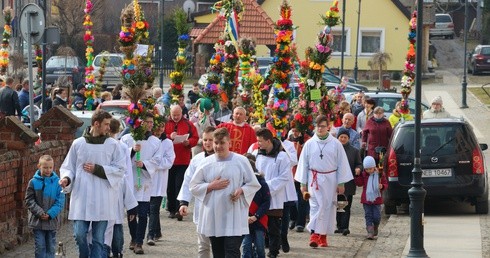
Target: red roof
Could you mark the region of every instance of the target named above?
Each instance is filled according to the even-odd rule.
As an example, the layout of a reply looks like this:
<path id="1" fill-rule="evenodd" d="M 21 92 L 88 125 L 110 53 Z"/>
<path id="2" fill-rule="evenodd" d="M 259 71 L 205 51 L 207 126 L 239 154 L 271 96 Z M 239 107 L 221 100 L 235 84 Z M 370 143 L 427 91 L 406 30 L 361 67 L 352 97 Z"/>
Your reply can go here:
<path id="1" fill-rule="evenodd" d="M 274 21 L 273 21 L 256 1 L 257 0 L 243 0 L 245 10 L 242 16 L 239 27 L 239 37 L 247 37 L 254 38 L 257 45 L 275 45 Z M 192 28 L 190 35 L 198 35 L 193 42 L 195 44 L 214 44 L 223 33 L 225 24 L 224 20 L 217 17 L 203 30 L 202 28 Z"/>

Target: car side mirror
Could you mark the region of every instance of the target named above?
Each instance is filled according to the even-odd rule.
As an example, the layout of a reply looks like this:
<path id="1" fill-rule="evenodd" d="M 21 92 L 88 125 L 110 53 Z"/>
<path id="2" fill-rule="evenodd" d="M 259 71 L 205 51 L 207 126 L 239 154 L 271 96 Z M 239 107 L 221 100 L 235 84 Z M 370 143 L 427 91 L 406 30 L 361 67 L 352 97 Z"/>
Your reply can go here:
<path id="1" fill-rule="evenodd" d="M 480 143 L 479 145 L 482 151 L 484 151 L 488 149 L 488 145 L 484 143 Z"/>

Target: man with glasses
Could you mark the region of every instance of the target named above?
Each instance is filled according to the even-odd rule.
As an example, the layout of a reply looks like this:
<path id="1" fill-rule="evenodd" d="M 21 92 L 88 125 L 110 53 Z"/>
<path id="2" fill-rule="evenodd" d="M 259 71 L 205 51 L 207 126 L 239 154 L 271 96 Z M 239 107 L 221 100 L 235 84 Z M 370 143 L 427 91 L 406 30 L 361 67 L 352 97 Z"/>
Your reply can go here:
<path id="1" fill-rule="evenodd" d="M 142 246 L 146 231 L 150 206 L 151 193 L 152 187 L 152 178 L 159 169 L 162 164 L 163 152 L 161 145 L 160 139 L 152 134 L 153 124 L 154 122 L 152 113 L 145 114 L 143 125 L 145 129 L 145 140 L 139 141 L 135 141 L 131 134 L 126 134 L 120 140 L 127 145 L 131 152 L 132 173 L 134 185 L 133 192 L 138 202 L 137 207 L 128 211 L 128 218 L 132 215 L 137 215 L 134 219 L 127 219 L 131 237 L 130 248 L 137 254 L 145 254 Z"/>
<path id="2" fill-rule="evenodd" d="M 344 183 L 353 179 L 353 177 L 346 154 L 342 145 L 337 139 L 329 134 L 328 118 L 323 115 L 319 115 L 316 120 L 316 133 L 310 140 L 305 143 L 299 159 L 295 176 L 295 180 L 301 184 L 301 191 L 305 200 L 309 198 L 310 208 L 310 220 L 306 228 L 311 232 L 309 244 L 312 248 L 321 247 L 328 247 L 326 234 L 333 234 L 336 226 L 336 209 L 334 204 L 337 200 L 337 194 L 344 194 Z"/>
<path id="3" fill-rule="evenodd" d="M 432 100 L 430 109 L 426 110 L 423 114 L 423 119 L 430 118 L 448 118 L 452 116 L 443 108 L 443 102 L 441 96 L 437 96 Z"/>

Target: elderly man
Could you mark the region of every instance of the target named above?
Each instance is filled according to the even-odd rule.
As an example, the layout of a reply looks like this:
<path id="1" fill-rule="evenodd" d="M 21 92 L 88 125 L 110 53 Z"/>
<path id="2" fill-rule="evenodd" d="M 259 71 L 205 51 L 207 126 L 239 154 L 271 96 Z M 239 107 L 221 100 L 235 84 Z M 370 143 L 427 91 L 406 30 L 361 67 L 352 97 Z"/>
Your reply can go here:
<path id="1" fill-rule="evenodd" d="M 349 141 L 352 146 L 359 150 L 361 145 L 360 140 L 360 135 L 356 130 L 352 128 L 355 118 L 353 114 L 351 113 L 345 113 L 342 119 L 342 126 L 333 128 L 330 132 L 331 136 L 337 137 L 338 133 L 338 131 L 342 128 L 346 129 L 348 131 L 349 135 Z"/>
<path id="2" fill-rule="evenodd" d="M 0 90 L 0 113 L 2 113 L 7 116 L 10 116 L 15 115 L 19 117 L 20 117 L 22 113 L 21 110 L 18 96 L 17 92 L 13 89 L 13 84 L 14 80 L 11 76 L 6 79 L 6 85 L 2 88 Z M 254 136 L 254 133 L 252 133 L 252 136 Z"/>
<path id="3" fill-rule="evenodd" d="M 179 212 L 179 201 L 176 199 L 183 182 L 185 173 L 189 165 L 191 157 L 191 151 L 192 147 L 196 146 L 199 139 L 199 136 L 196 127 L 183 116 L 182 109 L 179 105 L 172 105 L 170 111 L 170 118 L 165 127 L 165 132 L 168 138 L 173 141 L 174 152 L 176 153 L 176 157 L 172 166 L 169 171 L 167 191 L 167 205 L 169 213 L 169 218 L 177 218 L 180 222 L 182 218 Z M 187 134 L 187 139 L 184 138 Z M 182 137 L 185 140 L 181 141 Z"/>
<path id="4" fill-rule="evenodd" d="M 230 135 L 231 140 L 230 145 L 230 151 L 232 151 L 241 154 L 245 154 L 251 145 L 256 142 L 255 132 L 253 128 L 246 122 L 247 118 L 246 110 L 242 107 L 235 107 L 233 114 L 233 121 L 231 122 L 218 124 L 218 129 L 223 127 L 227 129 Z"/>
<path id="5" fill-rule="evenodd" d="M 443 108 L 443 102 L 441 96 L 437 96 L 432 100 L 430 109 L 426 110 L 423 114 L 423 119 L 430 118 L 448 118 L 452 116 Z"/>

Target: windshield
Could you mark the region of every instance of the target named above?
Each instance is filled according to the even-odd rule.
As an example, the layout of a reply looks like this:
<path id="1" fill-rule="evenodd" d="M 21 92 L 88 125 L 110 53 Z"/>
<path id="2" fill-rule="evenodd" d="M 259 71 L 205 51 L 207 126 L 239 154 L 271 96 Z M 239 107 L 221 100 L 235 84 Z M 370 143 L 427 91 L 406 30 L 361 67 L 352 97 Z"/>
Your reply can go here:
<path id="1" fill-rule="evenodd" d="M 471 132 L 467 132 L 466 127 L 458 123 L 453 124 L 423 124 L 421 130 L 421 155 L 432 155 L 437 153 L 439 155 L 450 155 L 471 150 L 474 145 L 471 141 L 471 137 L 468 137 Z M 411 124 L 410 126 L 403 126 L 396 131 L 392 145 L 396 153 L 402 153 L 406 155 L 414 155 L 414 128 Z"/>
<path id="2" fill-rule="evenodd" d="M 122 67 L 122 57 L 118 56 L 107 56 L 106 68 L 107 67 Z M 103 58 L 102 56 L 99 56 L 95 58 L 94 62 L 94 66 L 100 66 Z"/>
<path id="3" fill-rule="evenodd" d="M 46 66 L 47 67 L 62 67 L 73 68 L 77 67 L 78 63 L 75 57 L 52 57 L 47 61 Z"/>

